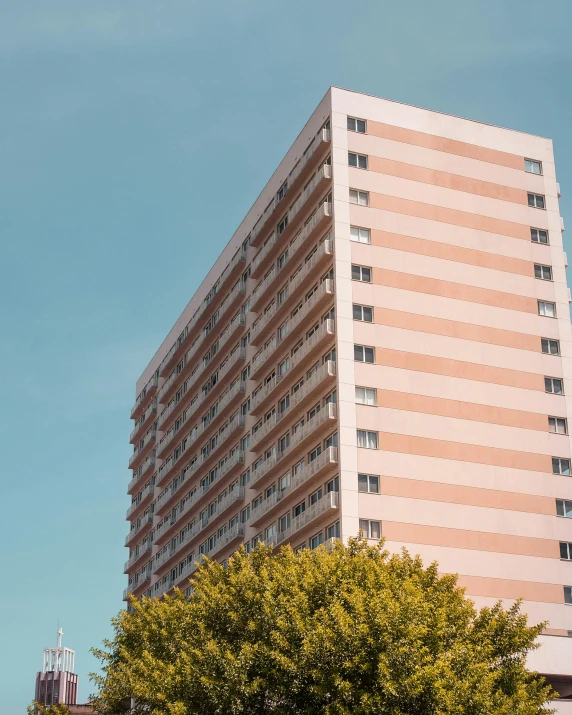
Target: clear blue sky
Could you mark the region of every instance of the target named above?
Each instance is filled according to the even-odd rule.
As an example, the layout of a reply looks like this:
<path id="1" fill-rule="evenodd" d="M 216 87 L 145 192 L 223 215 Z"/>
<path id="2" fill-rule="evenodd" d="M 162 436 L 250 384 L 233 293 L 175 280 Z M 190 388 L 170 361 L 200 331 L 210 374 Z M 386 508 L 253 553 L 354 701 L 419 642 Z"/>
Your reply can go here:
<path id="1" fill-rule="evenodd" d="M 0 637 L 0 711 L 5 715 L 21 715 L 31 698 L 43 647 L 54 644 L 58 617 L 65 630 L 64 642 L 76 650 L 82 700 L 92 690 L 86 674 L 97 665 L 87 651 L 110 634 L 109 620 L 122 606 L 125 548 L 130 416 L 137 377 L 330 84 L 554 138 L 564 217 L 572 225 L 572 57 L 570 0 L 361 0 L 356 1 L 194 0 L 0 0 L 0 221 L 1 253 L 0 370 L 4 408 L 0 411 L 2 447 Z"/>

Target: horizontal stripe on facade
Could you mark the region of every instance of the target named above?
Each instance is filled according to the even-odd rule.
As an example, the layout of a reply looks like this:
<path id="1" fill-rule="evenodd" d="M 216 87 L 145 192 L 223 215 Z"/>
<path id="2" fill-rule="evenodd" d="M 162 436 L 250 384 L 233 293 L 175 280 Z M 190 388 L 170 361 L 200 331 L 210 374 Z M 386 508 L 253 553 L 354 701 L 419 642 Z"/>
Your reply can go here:
<path id="1" fill-rule="evenodd" d="M 467 596 L 487 596 L 496 598 L 517 599 L 521 598 L 526 601 L 532 601 L 550 603 L 563 603 L 564 598 L 562 585 L 537 583 L 493 578 L 480 577 L 459 575 L 458 585 L 466 589 Z"/>
<path id="2" fill-rule="evenodd" d="M 559 543 L 555 540 L 532 537 L 467 530 L 390 521 L 383 520 L 382 533 L 386 540 L 408 543 L 495 553 L 502 553 L 555 559 L 559 559 Z"/>
<path id="3" fill-rule="evenodd" d="M 550 497 L 490 489 L 407 478 L 387 476 L 381 474 L 380 479 L 380 494 L 429 501 L 434 501 L 483 507 L 494 509 L 551 515 L 555 515 L 555 500 Z"/>
<path id="4" fill-rule="evenodd" d="M 377 389 L 377 406 L 403 411 L 420 413 L 463 420 L 473 421 L 544 432 L 548 432 L 548 423 L 546 414 L 537 413 L 473 403 L 409 393 Z"/>
<path id="5" fill-rule="evenodd" d="M 377 193 L 370 192 L 370 207 L 394 213 L 407 215 L 443 223 L 530 241 L 530 225 L 489 217 L 483 215 L 411 200 Z M 539 217 L 536 226 L 540 228 L 544 227 L 547 221 L 546 212 L 538 210 Z"/>
<path id="6" fill-rule="evenodd" d="M 450 441 L 379 431 L 379 448 L 384 451 L 407 453 L 421 456 L 434 457 L 462 462 L 468 462 L 540 472 L 552 473 L 552 467 L 551 456 L 547 455 Z"/>
<path id="7" fill-rule="evenodd" d="M 466 340 L 537 352 L 541 351 L 540 336 L 533 335 L 449 320 L 377 307 L 374 312 L 374 320 L 376 324 L 389 326 L 424 333 L 429 333 Z"/>
<path id="8" fill-rule="evenodd" d="M 451 173 L 378 157 L 370 154 L 368 158 L 368 169 L 374 172 L 462 192 L 523 205 L 527 205 L 527 191 L 520 189 Z"/>
<path id="9" fill-rule="evenodd" d="M 545 388 L 543 375 L 504 368 L 493 367 L 485 365 L 438 357 L 377 347 L 375 355 L 376 364 L 391 367 L 464 379 L 544 392 Z"/>
<path id="10" fill-rule="evenodd" d="M 371 245 L 445 260 L 525 276 L 530 276 L 534 274 L 533 262 L 478 250 L 466 248 L 444 243 L 373 229 L 371 229 Z"/>
<path id="11" fill-rule="evenodd" d="M 474 159 L 515 169 L 524 170 L 524 158 L 517 155 L 464 142 L 405 128 L 369 120 L 367 122 L 368 134 L 399 142 L 423 147 L 438 151 Z"/>
<path id="12" fill-rule="evenodd" d="M 537 298 L 525 296 L 472 286 L 465 284 L 446 281 L 440 279 L 427 277 L 374 267 L 373 272 L 373 284 L 420 293 L 423 293 L 462 301 L 534 314 L 538 314 Z"/>

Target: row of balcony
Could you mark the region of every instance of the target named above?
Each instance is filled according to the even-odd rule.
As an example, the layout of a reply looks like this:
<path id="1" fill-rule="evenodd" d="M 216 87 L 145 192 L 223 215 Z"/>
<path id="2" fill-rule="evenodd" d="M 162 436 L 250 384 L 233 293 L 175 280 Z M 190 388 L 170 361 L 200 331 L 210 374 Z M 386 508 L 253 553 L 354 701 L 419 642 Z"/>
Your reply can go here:
<path id="1" fill-rule="evenodd" d="M 338 450 L 334 447 L 328 447 L 315 459 L 306 465 L 296 475 L 291 478 L 289 486 L 281 491 L 277 490 L 250 512 L 250 522 L 251 526 L 257 526 L 266 518 L 279 508 L 283 508 L 283 502 L 290 498 L 309 488 L 311 482 L 321 482 L 324 473 L 338 465 Z"/>
<path id="2" fill-rule="evenodd" d="M 290 396 L 289 405 L 284 411 L 275 414 L 269 419 L 252 435 L 250 447 L 252 451 L 260 451 L 260 445 L 264 443 L 273 436 L 276 431 L 283 427 L 284 419 L 295 413 L 297 407 L 299 410 L 305 402 L 314 396 L 317 391 L 324 388 L 328 382 L 332 382 L 336 374 L 336 362 L 329 360 L 322 365 L 307 379 L 299 390 L 295 394 Z"/>
<path id="3" fill-rule="evenodd" d="M 312 140 L 301 158 L 294 167 L 287 178 L 288 194 L 292 191 L 298 183 L 306 174 L 306 170 L 313 165 L 316 157 L 321 157 L 323 153 L 323 149 L 329 145 L 331 141 L 330 129 L 322 129 Z M 260 237 L 265 236 L 265 229 L 271 224 L 271 218 L 278 220 L 273 215 L 281 200 L 276 196 L 268 205 L 260 217 L 255 224 L 251 233 L 251 245 L 256 246 L 260 241 Z"/>
<path id="4" fill-rule="evenodd" d="M 153 523 L 153 513 L 149 513 L 142 518 L 140 523 L 131 529 L 125 540 L 125 546 L 130 546 L 138 534 L 142 535 L 145 529 Z"/>
<path id="5" fill-rule="evenodd" d="M 157 430 L 155 429 L 147 433 L 139 445 L 135 449 L 129 460 L 129 469 L 135 469 L 142 463 L 152 447 L 156 443 Z"/>
<path id="6" fill-rule="evenodd" d="M 170 528 L 176 524 L 182 516 L 191 510 L 197 508 L 201 503 L 221 482 L 226 476 L 232 473 L 238 468 L 244 464 L 245 458 L 245 453 L 241 450 L 237 450 L 233 455 L 229 457 L 223 465 L 219 467 L 213 480 L 201 487 L 197 488 L 193 497 L 187 500 L 182 508 L 174 509 L 170 519 L 164 521 L 162 525 L 156 529 L 156 542 L 161 544 L 170 533 Z M 168 509 L 172 507 L 173 499 L 180 495 L 182 484 L 188 480 L 187 475 L 175 488 L 166 490 L 157 502 L 155 513 L 161 515 L 168 511 Z"/>
<path id="7" fill-rule="evenodd" d="M 202 312 L 196 313 L 175 342 L 161 364 L 159 370 L 159 375 L 162 377 L 168 375 L 176 363 L 187 348 L 190 341 L 196 333 L 197 322 L 201 319 L 206 319 L 207 315 L 207 308 L 210 309 L 216 304 L 213 299 L 208 306 L 204 306 Z M 240 281 L 226 297 L 219 307 L 218 312 L 218 321 L 222 321 L 226 313 L 234 304 L 237 298 L 246 292 L 246 284 Z M 216 295 L 220 295 L 223 291 L 219 291 Z"/>
<path id="8" fill-rule="evenodd" d="M 267 459 L 256 469 L 251 471 L 250 486 L 253 488 L 261 485 L 263 481 L 275 475 L 278 469 L 282 467 L 284 459 L 291 454 L 294 449 L 301 450 L 304 445 L 311 440 L 316 439 L 316 433 L 325 426 L 329 430 L 334 427 L 337 416 L 337 407 L 334 403 L 329 403 L 322 408 L 319 412 L 310 419 L 290 437 L 290 443 L 287 448 L 281 451 L 276 451 L 272 456 Z"/>
<path id="9" fill-rule="evenodd" d="M 318 328 L 289 359 L 288 368 L 281 374 L 277 374 L 267 383 L 252 397 L 251 404 L 251 413 L 256 415 L 265 408 L 275 391 L 292 372 L 302 361 L 309 361 L 313 355 L 322 345 L 325 342 L 333 337 L 335 332 L 335 321 L 332 319 L 327 319 Z"/>
<path id="10" fill-rule="evenodd" d="M 283 532 L 278 532 L 276 542 L 279 544 L 286 540 L 291 539 L 296 533 L 309 526 L 327 514 L 334 514 L 339 506 L 339 492 L 332 491 L 326 494 L 301 514 L 292 519 L 290 527 Z"/>
<path id="11" fill-rule="evenodd" d="M 160 389 L 158 395 L 159 402 L 163 404 L 167 403 L 176 390 L 180 383 L 189 375 L 194 364 L 193 359 L 200 349 L 208 352 L 206 347 L 212 346 L 213 338 L 217 335 L 220 322 L 215 327 L 207 333 L 203 333 L 193 344 L 187 354 L 186 362 L 180 372 L 173 372 Z M 245 314 L 239 313 L 232 320 L 224 329 L 218 337 L 218 348 L 210 360 L 202 361 L 200 369 L 204 370 L 207 366 L 221 351 L 228 342 L 236 333 L 240 329 L 246 324 Z"/>
<path id="12" fill-rule="evenodd" d="M 126 514 L 126 519 L 131 520 L 134 515 L 150 500 L 154 493 L 155 488 L 154 484 L 149 484 L 141 493 L 141 495 L 130 506 Z"/>
<path id="13" fill-rule="evenodd" d="M 156 393 L 158 385 L 158 377 L 157 373 L 154 373 L 142 390 L 138 396 L 134 405 L 131 411 L 131 418 L 136 419 L 141 415 L 152 396 Z"/>
<path id="14" fill-rule="evenodd" d="M 147 429 L 155 418 L 157 411 L 157 398 L 155 398 L 145 409 L 142 413 L 132 431 L 130 435 L 130 443 L 135 444 L 141 436 Z"/>
<path id="15" fill-rule="evenodd" d="M 165 432 L 172 423 L 194 396 L 194 386 L 201 376 L 207 371 L 208 364 L 202 364 L 189 379 L 188 385 L 185 393 L 178 402 L 174 402 L 163 410 L 158 421 L 158 430 Z M 206 393 L 202 391 L 195 405 L 195 411 L 201 405 L 212 398 L 223 384 L 223 379 L 240 361 L 245 359 L 246 353 L 245 348 L 239 348 L 230 356 L 229 356 L 223 366 L 218 368 L 217 383 Z"/>
<path id="16" fill-rule="evenodd" d="M 145 543 L 138 547 L 135 553 L 125 562 L 124 569 L 124 573 L 127 573 L 131 570 L 145 557 L 149 557 L 151 553 L 153 544 L 149 539 Z"/>
<path id="17" fill-rule="evenodd" d="M 152 569 L 147 569 L 143 575 L 141 575 L 137 581 L 133 580 L 123 592 L 123 600 L 127 600 L 128 595 L 135 592 L 140 590 L 144 585 L 149 585 L 151 580 L 152 573 Z"/>
<path id="18" fill-rule="evenodd" d="M 133 477 L 128 484 L 128 493 L 132 494 L 136 492 L 139 486 L 143 481 L 155 468 L 155 454 L 151 453 L 137 470 Z"/>

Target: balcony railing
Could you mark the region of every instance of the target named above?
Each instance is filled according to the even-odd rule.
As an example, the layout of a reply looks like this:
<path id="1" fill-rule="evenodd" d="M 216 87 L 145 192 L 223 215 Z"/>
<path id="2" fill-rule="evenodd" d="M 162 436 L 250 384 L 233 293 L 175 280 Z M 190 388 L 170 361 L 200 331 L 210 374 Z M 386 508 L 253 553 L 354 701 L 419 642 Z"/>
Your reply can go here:
<path id="1" fill-rule="evenodd" d="M 132 494 L 135 488 L 148 473 L 154 469 L 155 465 L 155 454 L 153 453 L 147 457 L 138 471 L 130 481 L 128 485 L 128 493 Z"/>
<path id="2" fill-rule="evenodd" d="M 330 130 L 322 129 L 310 143 L 303 156 L 291 171 L 287 179 L 288 185 L 291 189 L 295 184 L 297 180 L 309 163 L 319 147 L 331 141 Z M 254 245 L 258 244 L 257 238 L 265 228 L 276 207 L 280 203 L 275 197 L 268 205 L 260 217 L 255 224 L 251 233 L 251 244 Z"/>
<path id="3" fill-rule="evenodd" d="M 144 528 L 152 524 L 153 520 L 153 514 L 149 513 L 149 514 L 142 518 L 141 522 L 138 526 L 133 529 L 131 529 L 125 540 L 125 546 L 128 546 L 139 533 L 143 531 Z"/>
<path id="4" fill-rule="evenodd" d="M 152 496 L 155 488 L 153 484 L 149 484 L 142 492 L 140 496 L 137 501 L 133 502 L 129 508 L 126 514 L 126 519 L 130 519 L 131 517 L 148 497 Z"/>
<path id="5" fill-rule="evenodd" d="M 261 482 L 264 478 L 268 477 L 293 450 L 309 440 L 314 438 L 314 433 L 325 424 L 329 422 L 334 422 L 337 418 L 337 409 L 335 404 L 329 403 L 324 407 L 313 417 L 297 430 L 295 434 L 290 437 L 290 445 L 285 450 L 275 453 L 261 464 L 257 469 L 251 472 L 250 486 L 253 488 Z"/>
<path id="6" fill-rule="evenodd" d="M 129 468 L 134 468 L 137 464 L 142 458 L 143 453 L 145 453 L 156 440 L 156 430 L 153 430 L 145 436 L 140 447 L 139 445 L 131 456 L 129 460 Z"/>
<path id="7" fill-rule="evenodd" d="M 133 429 L 130 435 L 130 443 L 134 443 L 140 435 L 149 425 L 151 420 L 157 413 L 157 399 L 155 398 L 142 414 L 140 419 Z"/>
<path id="8" fill-rule="evenodd" d="M 146 555 L 151 553 L 152 547 L 152 542 L 147 541 L 144 545 L 140 547 L 137 553 L 132 555 L 125 563 L 124 568 L 124 572 L 127 573 L 133 566 L 137 562 Z"/>
<path id="9" fill-rule="evenodd" d="M 301 514 L 293 519 L 290 527 L 283 532 L 279 532 L 277 538 L 277 544 L 289 539 L 298 532 L 318 519 L 327 513 L 338 509 L 339 503 L 339 492 L 329 492 Z"/>
<path id="10" fill-rule="evenodd" d="M 131 411 L 131 418 L 135 419 L 139 417 L 151 396 L 155 394 L 158 383 L 158 377 L 157 373 L 154 373 L 138 396 L 134 405 Z"/>
<path id="11" fill-rule="evenodd" d="M 299 488 L 306 484 L 313 479 L 326 468 L 338 463 L 338 452 L 336 447 L 328 447 L 313 461 L 305 465 L 301 471 L 291 478 L 290 485 L 283 490 L 277 490 L 258 506 L 250 511 L 250 525 L 255 526 L 281 502 L 299 490 Z"/>
<path id="12" fill-rule="evenodd" d="M 302 401 L 311 396 L 322 384 L 325 380 L 336 375 L 336 365 L 334 361 L 328 361 L 321 366 L 316 371 L 290 399 L 289 406 L 283 412 L 274 414 L 274 416 L 261 426 L 258 431 L 251 436 L 251 442 L 250 447 L 253 452 L 259 449 L 258 445 L 282 425 L 284 419 L 288 417 Z"/>

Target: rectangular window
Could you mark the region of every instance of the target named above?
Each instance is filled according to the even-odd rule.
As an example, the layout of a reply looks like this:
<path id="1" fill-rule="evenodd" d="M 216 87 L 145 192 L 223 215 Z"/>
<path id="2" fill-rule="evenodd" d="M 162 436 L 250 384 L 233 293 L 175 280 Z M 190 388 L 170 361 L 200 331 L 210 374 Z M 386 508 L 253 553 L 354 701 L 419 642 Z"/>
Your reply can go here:
<path id="1" fill-rule="evenodd" d="M 282 533 L 286 531 L 290 526 L 291 521 L 290 514 L 291 513 L 287 513 L 279 519 L 279 526 L 278 530 Z"/>
<path id="2" fill-rule="evenodd" d="M 562 379 L 558 378 L 554 378 L 544 377 L 545 387 L 545 392 L 549 393 L 561 395 L 563 394 L 563 383 Z"/>
<path id="3" fill-rule="evenodd" d="M 373 308 L 369 306 L 364 306 L 357 304 L 353 304 L 353 319 L 357 321 L 366 322 L 373 322 Z"/>
<path id="4" fill-rule="evenodd" d="M 304 500 L 293 508 L 293 516 L 296 517 L 300 515 L 305 512 L 306 508 L 306 504 L 305 500 Z"/>
<path id="5" fill-rule="evenodd" d="M 350 228 L 350 240 L 356 242 L 367 244 L 371 244 L 371 238 L 369 229 L 352 226 Z"/>
<path id="6" fill-rule="evenodd" d="M 375 406 L 377 401 L 376 394 L 376 389 L 370 388 L 361 387 L 355 386 L 355 399 L 356 403 L 371 406 Z"/>
<path id="7" fill-rule="evenodd" d="M 335 492 L 339 492 L 339 478 L 340 477 L 336 476 L 326 484 L 326 493 Z"/>
<path id="8" fill-rule="evenodd" d="M 364 155 L 348 152 L 348 162 L 349 166 L 362 169 L 368 169 L 368 160 L 366 155 Z"/>
<path id="9" fill-rule="evenodd" d="M 559 341 L 551 339 L 541 338 L 541 347 L 544 354 L 556 355 L 560 355 L 559 346 Z"/>
<path id="10" fill-rule="evenodd" d="M 545 209 L 545 198 L 543 195 L 528 193 L 528 206 L 541 209 Z"/>
<path id="11" fill-rule="evenodd" d="M 371 277 L 372 273 L 372 269 L 370 268 L 352 264 L 351 268 L 352 280 L 370 283 L 372 279 Z"/>
<path id="12" fill-rule="evenodd" d="M 360 530 L 366 538 L 379 540 L 381 537 L 381 523 L 378 521 L 374 521 L 370 520 L 360 519 L 359 522 L 359 528 Z"/>
<path id="13" fill-rule="evenodd" d="M 358 476 L 358 491 L 364 493 L 372 493 L 379 494 L 379 476 L 375 475 L 361 474 L 361 472 Z"/>
<path id="14" fill-rule="evenodd" d="M 340 533 L 339 522 L 329 525 L 326 529 L 326 540 L 337 538 L 339 538 Z"/>
<path id="15" fill-rule="evenodd" d="M 315 549 L 322 544 L 324 540 L 323 536 L 323 532 L 319 532 L 321 533 L 317 534 L 310 539 L 310 549 L 313 550 Z"/>
<path id="16" fill-rule="evenodd" d="M 560 558 L 563 560 L 572 560 L 572 543 L 566 542 L 560 542 Z"/>
<path id="17" fill-rule="evenodd" d="M 525 168 L 525 172 L 541 175 L 542 173 L 542 162 L 525 158 L 524 160 Z"/>
<path id="18" fill-rule="evenodd" d="M 352 117 L 347 116 L 347 130 L 362 133 L 366 133 L 366 121 L 362 119 L 359 119 Z M 534 173 L 539 173 L 538 171 Z"/>
<path id="19" fill-rule="evenodd" d="M 358 428 L 357 433 L 357 446 L 362 448 L 373 449 L 378 449 L 378 433 L 374 431 L 359 430 Z"/>
<path id="20" fill-rule="evenodd" d="M 543 265 L 539 264 L 534 264 L 534 272 L 535 278 L 543 280 L 552 281 L 552 270 L 550 266 Z"/>
<path id="21" fill-rule="evenodd" d="M 373 364 L 375 361 L 375 349 L 372 347 L 354 344 L 354 359 L 355 361 Z"/>
<path id="22" fill-rule="evenodd" d="M 566 458 L 558 458 L 552 457 L 552 468 L 553 474 L 558 474 L 566 476 L 571 476 L 571 460 Z"/>
<path id="23" fill-rule="evenodd" d="M 369 192 L 353 189 L 349 189 L 349 202 L 353 204 L 364 206 L 369 206 Z"/>
<path id="24" fill-rule="evenodd" d="M 556 499 L 556 508 L 557 516 L 568 518 L 572 518 L 572 501 L 570 500 Z"/>
<path id="25" fill-rule="evenodd" d="M 548 418 L 549 428 L 549 432 L 563 435 L 567 434 L 567 420 L 564 418 L 549 416 Z"/>
<path id="26" fill-rule="evenodd" d="M 564 586 L 564 603 L 572 605 L 572 587 L 570 586 Z"/>
<path id="27" fill-rule="evenodd" d="M 538 314 L 542 316 L 547 317 L 556 318 L 556 305 L 552 302 L 542 301 L 538 300 Z"/>
<path id="28" fill-rule="evenodd" d="M 531 228 L 531 241 L 534 242 L 547 245 L 549 242 L 548 235 L 548 231 L 536 228 Z"/>

